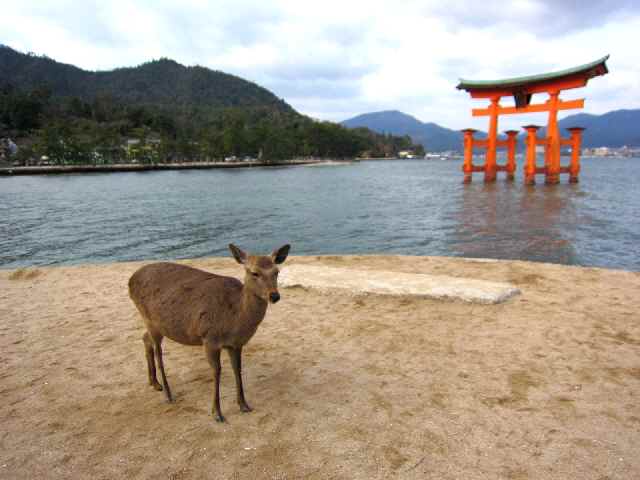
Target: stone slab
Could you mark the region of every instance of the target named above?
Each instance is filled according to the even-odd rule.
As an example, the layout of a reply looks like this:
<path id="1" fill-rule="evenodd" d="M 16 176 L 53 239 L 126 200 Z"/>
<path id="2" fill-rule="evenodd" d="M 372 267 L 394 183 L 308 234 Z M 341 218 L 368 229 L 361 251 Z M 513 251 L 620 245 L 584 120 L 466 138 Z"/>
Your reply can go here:
<path id="1" fill-rule="evenodd" d="M 501 303 L 520 293 L 520 290 L 511 284 L 486 281 L 468 278 L 462 278 L 440 275 L 419 274 L 372 270 L 358 270 L 354 269 L 304 265 L 291 265 L 283 268 L 280 274 L 279 285 L 286 288 L 299 286 L 327 292 L 336 291 L 346 292 L 353 295 L 370 294 L 405 296 L 414 296 L 442 300 L 455 300 L 472 303 L 489 304 Z"/>

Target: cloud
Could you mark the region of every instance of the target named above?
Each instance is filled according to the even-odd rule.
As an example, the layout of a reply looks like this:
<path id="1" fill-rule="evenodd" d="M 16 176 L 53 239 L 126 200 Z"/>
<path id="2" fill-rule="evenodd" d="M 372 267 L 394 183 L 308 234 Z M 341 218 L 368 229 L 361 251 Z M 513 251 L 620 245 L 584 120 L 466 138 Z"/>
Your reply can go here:
<path id="1" fill-rule="evenodd" d="M 600 113 L 611 109 L 640 107 L 639 69 L 633 40 L 640 28 L 640 2 L 615 0 L 605 2 L 568 0 L 460 1 L 408 0 L 395 4 L 383 0 L 306 2 L 298 0 L 275 0 L 268 2 L 253 0 L 185 0 L 179 3 L 167 0 L 115 0 L 108 2 L 69 0 L 25 0 L 4 5 L 1 43 L 93 70 L 135 65 L 158 57 L 168 57 L 188 65 L 197 64 L 238 75 L 268 88 L 303 113 L 322 119 L 340 120 L 368 111 L 399 109 L 426 121 L 434 121 L 452 128 L 471 126 L 486 128 L 486 119 L 472 119 L 469 111 L 479 104 L 455 88 L 459 77 L 475 79 L 495 79 L 558 70 L 585 63 L 610 52 L 610 76 L 592 80 L 587 89 L 573 96 L 587 96 L 587 111 Z M 521 119 L 504 119 L 505 129 L 521 124 Z"/>
<path id="2" fill-rule="evenodd" d="M 454 2 L 430 4 L 426 7 L 427 11 L 439 17 L 451 27 L 457 30 L 471 28 L 503 28 L 509 30 L 515 26 L 519 29 L 538 35 L 553 36 L 562 36 L 585 29 L 596 27 L 612 19 L 619 19 L 626 15 L 637 14 L 640 10 L 639 2 L 632 0 L 610 0 L 605 2 L 590 0 L 516 0 L 509 2 L 486 0 L 481 2 Z"/>

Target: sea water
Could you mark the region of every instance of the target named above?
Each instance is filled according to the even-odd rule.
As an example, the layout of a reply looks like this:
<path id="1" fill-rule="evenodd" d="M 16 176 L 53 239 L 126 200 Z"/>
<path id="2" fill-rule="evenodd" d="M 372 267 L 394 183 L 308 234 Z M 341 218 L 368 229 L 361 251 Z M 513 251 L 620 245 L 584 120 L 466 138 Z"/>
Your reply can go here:
<path id="1" fill-rule="evenodd" d="M 345 165 L 305 167 L 226 169 L 97 174 L 19 176 L 0 178 L 0 268 L 63 264 L 93 263 L 132 260 L 173 259 L 228 255 L 227 244 L 232 242 L 250 251 L 265 253 L 284 243 L 292 243 L 292 255 L 341 254 L 384 254 L 433 255 L 526 260 L 567 264 L 640 270 L 640 159 L 632 158 L 583 159 L 579 185 L 569 185 L 564 174 L 560 185 L 546 186 L 542 175 L 537 177 L 538 185 L 529 187 L 522 184 L 522 164 L 515 182 L 506 182 L 500 173 L 497 183 L 484 185 L 481 174 L 475 174 L 472 184 L 463 186 L 460 160 L 405 160 L 366 161 Z"/>

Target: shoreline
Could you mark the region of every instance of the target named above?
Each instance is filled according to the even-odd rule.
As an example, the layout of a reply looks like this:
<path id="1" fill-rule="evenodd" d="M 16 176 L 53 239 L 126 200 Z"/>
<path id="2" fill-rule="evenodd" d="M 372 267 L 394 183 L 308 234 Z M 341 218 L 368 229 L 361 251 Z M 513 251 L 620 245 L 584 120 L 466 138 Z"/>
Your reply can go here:
<path id="1" fill-rule="evenodd" d="M 325 254 L 309 254 L 295 257 L 299 259 L 315 259 L 321 261 L 330 261 L 338 258 L 350 261 L 357 259 L 394 258 L 408 260 L 412 259 L 417 262 L 430 261 L 440 261 L 452 263 L 458 262 L 477 265 L 506 264 L 545 268 L 563 268 L 569 270 L 583 270 L 627 273 L 640 275 L 640 271 L 625 267 L 612 267 L 593 265 L 567 264 L 521 259 L 512 259 L 435 255 L 413 255 L 386 253 L 352 253 L 338 254 L 329 253 Z M 65 268 L 99 268 L 114 265 L 122 265 L 131 264 L 142 265 L 155 262 L 194 263 L 213 261 L 224 261 L 232 257 L 224 255 L 222 256 L 211 256 L 184 258 L 143 258 L 133 260 L 129 259 L 119 260 L 115 259 L 100 261 L 83 261 L 68 263 L 58 263 L 11 266 L 0 265 L 0 274 L 21 271 L 27 272 L 34 270 Z"/>
<path id="2" fill-rule="evenodd" d="M 382 258 L 407 260 L 456 263 L 475 264 L 479 266 L 497 264 L 506 264 L 546 268 L 561 268 L 569 270 L 583 270 L 627 273 L 640 275 L 640 270 L 592 265 L 567 264 L 521 259 L 499 259 L 493 258 L 435 255 L 411 255 L 387 253 L 353 253 L 337 254 L 330 253 L 326 254 L 311 254 L 295 256 L 293 257 L 306 263 L 310 259 L 315 259 L 319 261 L 332 261 L 338 259 L 346 261 L 374 259 Z M 84 261 L 76 263 L 57 263 L 42 265 L 7 266 L 0 265 L 0 274 L 21 271 L 28 272 L 32 270 L 41 270 L 63 268 L 100 268 L 115 265 L 125 265 L 129 264 L 142 265 L 158 262 L 167 262 L 191 264 L 207 262 L 233 260 L 230 255 L 184 258 L 146 258 L 131 260 Z"/>
<path id="3" fill-rule="evenodd" d="M 139 172 L 148 171 L 182 170 L 197 169 L 223 169 L 246 168 L 279 167 L 315 165 L 342 163 L 356 163 L 358 159 L 346 160 L 296 160 L 273 162 L 186 162 L 167 164 L 121 164 L 99 165 L 66 165 L 44 166 L 6 167 L 0 168 L 0 176 L 34 175 L 43 174 L 93 173 Z"/>

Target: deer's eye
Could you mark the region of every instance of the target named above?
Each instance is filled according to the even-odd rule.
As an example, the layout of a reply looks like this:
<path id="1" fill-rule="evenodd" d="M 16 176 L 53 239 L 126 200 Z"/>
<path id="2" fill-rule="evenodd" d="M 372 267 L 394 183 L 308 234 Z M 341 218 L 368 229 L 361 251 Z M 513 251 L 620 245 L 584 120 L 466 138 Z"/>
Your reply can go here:
<path id="1" fill-rule="evenodd" d="M 255 272 L 251 272 L 251 275 L 256 278 L 260 276 L 259 273 Z"/>

